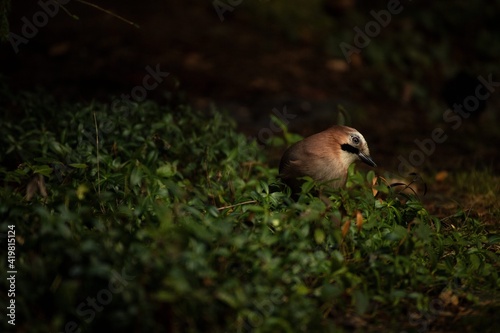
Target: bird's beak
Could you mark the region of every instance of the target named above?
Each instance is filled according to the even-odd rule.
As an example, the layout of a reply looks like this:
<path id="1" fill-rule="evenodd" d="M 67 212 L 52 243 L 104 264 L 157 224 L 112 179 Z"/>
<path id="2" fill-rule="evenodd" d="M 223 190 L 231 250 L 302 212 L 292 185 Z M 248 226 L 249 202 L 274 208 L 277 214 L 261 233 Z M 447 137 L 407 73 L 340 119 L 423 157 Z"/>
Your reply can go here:
<path id="1" fill-rule="evenodd" d="M 365 153 L 360 152 L 358 155 L 360 159 L 360 160 L 369 165 L 373 167 L 374 167 L 378 166 L 376 164 L 369 155 L 363 154 Z"/>

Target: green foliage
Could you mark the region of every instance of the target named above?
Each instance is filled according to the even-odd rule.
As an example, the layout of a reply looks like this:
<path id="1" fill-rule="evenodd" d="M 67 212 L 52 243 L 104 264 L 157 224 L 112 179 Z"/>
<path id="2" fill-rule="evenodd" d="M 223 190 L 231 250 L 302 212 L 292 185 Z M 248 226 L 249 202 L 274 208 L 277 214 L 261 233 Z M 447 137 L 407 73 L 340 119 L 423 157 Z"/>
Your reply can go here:
<path id="1" fill-rule="evenodd" d="M 493 294 L 498 285 L 498 235 L 487 234 L 479 222 L 460 212 L 444 221 L 430 215 L 417 198 L 393 191 L 372 172 L 364 174 L 351 169 L 346 189 L 312 195 L 313 182 L 306 182 L 303 193 L 296 202 L 285 192 L 273 192 L 271 185 L 278 171 L 266 165 L 263 152 L 235 131 L 234 123 L 217 111 L 201 113 L 186 107 L 167 108 L 148 101 L 117 112 L 105 104 L 61 105 L 40 96 L 26 94 L 15 98 L 10 109 L 23 112 L 19 119 L 3 119 L 0 125 L 1 163 L 0 213 L 2 217 L 1 232 L 5 233 L 8 225 L 15 225 L 16 235 L 17 303 L 18 329 L 31 332 L 64 331 L 67 324 L 73 322 L 85 332 L 98 330 L 192 332 L 289 332 L 306 331 L 337 332 L 356 327 L 367 331 L 366 323 L 396 328 L 412 327 L 407 315 L 411 310 L 429 314 L 431 301 L 438 299 L 443 291 L 450 291 L 464 302 L 479 302 L 478 291 Z M 2 252 L 2 261 L 7 262 L 6 253 Z"/>

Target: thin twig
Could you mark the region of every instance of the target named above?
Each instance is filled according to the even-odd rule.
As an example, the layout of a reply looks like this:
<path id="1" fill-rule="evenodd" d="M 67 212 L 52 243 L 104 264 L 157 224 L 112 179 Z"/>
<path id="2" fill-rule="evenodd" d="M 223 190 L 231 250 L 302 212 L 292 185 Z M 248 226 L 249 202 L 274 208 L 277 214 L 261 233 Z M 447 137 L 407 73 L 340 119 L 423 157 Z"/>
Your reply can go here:
<path id="1" fill-rule="evenodd" d="M 99 151 L 99 142 L 98 127 L 96 118 L 96 114 L 97 113 L 93 112 L 95 126 L 96 136 L 96 148 L 97 168 L 97 177 L 98 191 L 99 197 L 101 193 L 100 188 L 100 170 Z"/>
<path id="2" fill-rule="evenodd" d="M 79 20 L 79 17 L 78 16 L 71 13 L 63 4 L 59 3 L 60 2 L 56 0 L 56 1 L 60 7 L 61 8 L 62 8 L 65 13 L 69 16 L 76 20 Z"/>
<path id="3" fill-rule="evenodd" d="M 132 25 L 137 28 L 139 28 L 141 27 L 137 24 L 131 21 L 126 19 L 123 17 L 116 14 L 97 5 L 83 0 L 76 0 L 76 1 L 87 5 L 91 7 L 93 7 L 106 13 L 114 17 L 127 23 L 128 24 Z"/>
<path id="4" fill-rule="evenodd" d="M 242 202 L 237 204 L 226 206 L 217 208 L 217 210 L 222 210 L 232 208 L 239 206 L 248 204 L 255 203 L 258 201 L 256 200 L 250 200 L 248 201 Z"/>

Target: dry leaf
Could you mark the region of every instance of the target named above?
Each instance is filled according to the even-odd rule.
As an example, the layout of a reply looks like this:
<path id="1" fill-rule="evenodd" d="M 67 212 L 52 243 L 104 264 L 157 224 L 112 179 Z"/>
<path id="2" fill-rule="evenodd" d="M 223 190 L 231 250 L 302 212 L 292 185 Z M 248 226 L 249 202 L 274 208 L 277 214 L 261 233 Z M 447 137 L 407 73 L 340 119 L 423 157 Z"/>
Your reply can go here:
<path id="1" fill-rule="evenodd" d="M 443 182 L 448 176 L 448 172 L 446 171 L 441 171 L 436 174 L 435 179 L 438 182 Z"/>
<path id="2" fill-rule="evenodd" d="M 43 198 L 47 198 L 48 194 L 47 193 L 45 184 L 43 176 L 40 174 L 36 174 L 28 184 L 26 190 L 26 200 L 29 201 L 33 198 L 35 194 L 39 192 L 40 194 Z"/>
<path id="3" fill-rule="evenodd" d="M 361 55 L 359 54 L 361 53 L 352 53 L 350 56 L 350 66 L 353 68 L 359 68 L 363 67 L 363 60 Z"/>
<path id="4" fill-rule="evenodd" d="M 26 200 L 30 201 L 36 193 L 38 188 L 36 179 L 34 177 L 28 184 L 26 188 Z"/>
<path id="5" fill-rule="evenodd" d="M 197 71 L 207 71 L 212 69 L 213 68 L 213 64 L 206 60 L 203 55 L 195 52 L 194 52 L 187 54 L 184 59 L 184 65 L 188 70 Z"/>
<path id="6" fill-rule="evenodd" d="M 345 72 L 349 70 L 349 66 L 347 63 L 344 59 L 331 59 L 326 62 L 326 68 L 334 72 Z"/>
<path id="7" fill-rule="evenodd" d="M 401 96 L 401 102 L 404 104 L 408 104 L 411 100 L 413 96 L 414 92 L 414 88 L 415 88 L 413 84 L 406 82 L 403 84 L 403 88 Z"/>
<path id="8" fill-rule="evenodd" d="M 48 196 L 46 189 L 44 178 L 42 175 L 39 175 L 38 182 L 38 188 L 43 198 L 47 198 Z"/>
<path id="9" fill-rule="evenodd" d="M 60 42 L 62 43 L 58 43 L 51 45 L 48 51 L 49 56 L 60 56 L 64 55 L 68 53 L 71 47 L 71 46 L 70 42 Z"/>
<path id="10" fill-rule="evenodd" d="M 443 301 L 445 305 L 445 306 L 450 305 L 456 306 L 459 304 L 459 300 L 457 295 L 453 294 L 453 291 L 448 289 L 448 290 L 443 291 L 439 296 L 439 299 Z"/>
<path id="11" fill-rule="evenodd" d="M 341 232 L 342 232 L 342 236 L 344 239 L 346 235 L 350 228 L 351 222 L 350 220 L 347 220 L 342 227 Z"/>
<path id="12" fill-rule="evenodd" d="M 379 177 L 375 176 L 372 181 L 372 192 L 374 197 L 378 194 L 378 190 L 375 187 L 376 183 L 377 185 L 378 178 Z"/>
<path id="13" fill-rule="evenodd" d="M 356 220 L 356 225 L 358 229 L 359 232 L 362 228 L 363 222 L 363 217 L 360 211 L 357 211 Z"/>

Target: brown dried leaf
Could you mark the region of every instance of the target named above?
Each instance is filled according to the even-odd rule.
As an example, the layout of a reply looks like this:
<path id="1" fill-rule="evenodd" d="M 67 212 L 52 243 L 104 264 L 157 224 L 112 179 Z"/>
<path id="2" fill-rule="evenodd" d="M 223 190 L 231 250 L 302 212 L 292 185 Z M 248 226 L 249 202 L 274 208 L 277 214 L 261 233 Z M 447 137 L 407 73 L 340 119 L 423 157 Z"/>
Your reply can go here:
<path id="1" fill-rule="evenodd" d="M 376 183 L 377 185 L 378 178 L 379 177 L 375 176 L 372 181 L 372 192 L 374 197 L 378 194 L 378 190 L 375 187 Z"/>
<path id="2" fill-rule="evenodd" d="M 414 94 L 415 86 L 411 83 L 406 82 L 403 84 L 403 88 L 401 96 L 401 100 L 403 104 L 408 104 L 411 100 Z"/>
<path id="3" fill-rule="evenodd" d="M 445 306 L 451 305 L 456 306 L 459 304 L 459 300 L 457 295 L 453 294 L 453 291 L 448 289 L 448 290 L 443 291 L 439 296 L 439 299 L 444 302 Z"/>
<path id="4" fill-rule="evenodd" d="M 39 191 L 43 198 L 47 198 L 48 196 L 45 184 L 44 178 L 40 173 L 38 179 L 37 183 Z"/>
<path id="5" fill-rule="evenodd" d="M 326 62 L 326 68 L 334 72 L 347 72 L 349 69 L 349 64 L 343 59 L 331 59 Z"/>
<path id="6" fill-rule="evenodd" d="M 359 211 L 357 211 L 356 218 L 356 225 L 358 229 L 359 232 L 362 228 L 363 224 L 363 217 L 361 212 Z"/>
<path id="7" fill-rule="evenodd" d="M 446 171 L 441 171 L 437 173 L 435 177 L 436 182 L 443 182 L 448 176 L 448 172 Z"/>
<path id="8" fill-rule="evenodd" d="M 345 237 L 348 232 L 350 228 L 351 222 L 350 220 L 347 220 L 343 225 L 341 229 L 343 239 L 344 237 L 345 239 Z"/>
<path id="9" fill-rule="evenodd" d="M 36 193 L 38 189 L 37 182 L 35 178 L 33 178 L 28 184 L 26 188 L 26 200 L 29 201 L 31 200 Z"/>
<path id="10" fill-rule="evenodd" d="M 28 184 L 26 188 L 26 200 L 29 201 L 39 192 L 42 197 L 45 198 L 48 196 L 43 176 L 40 174 L 36 174 L 31 180 Z"/>

